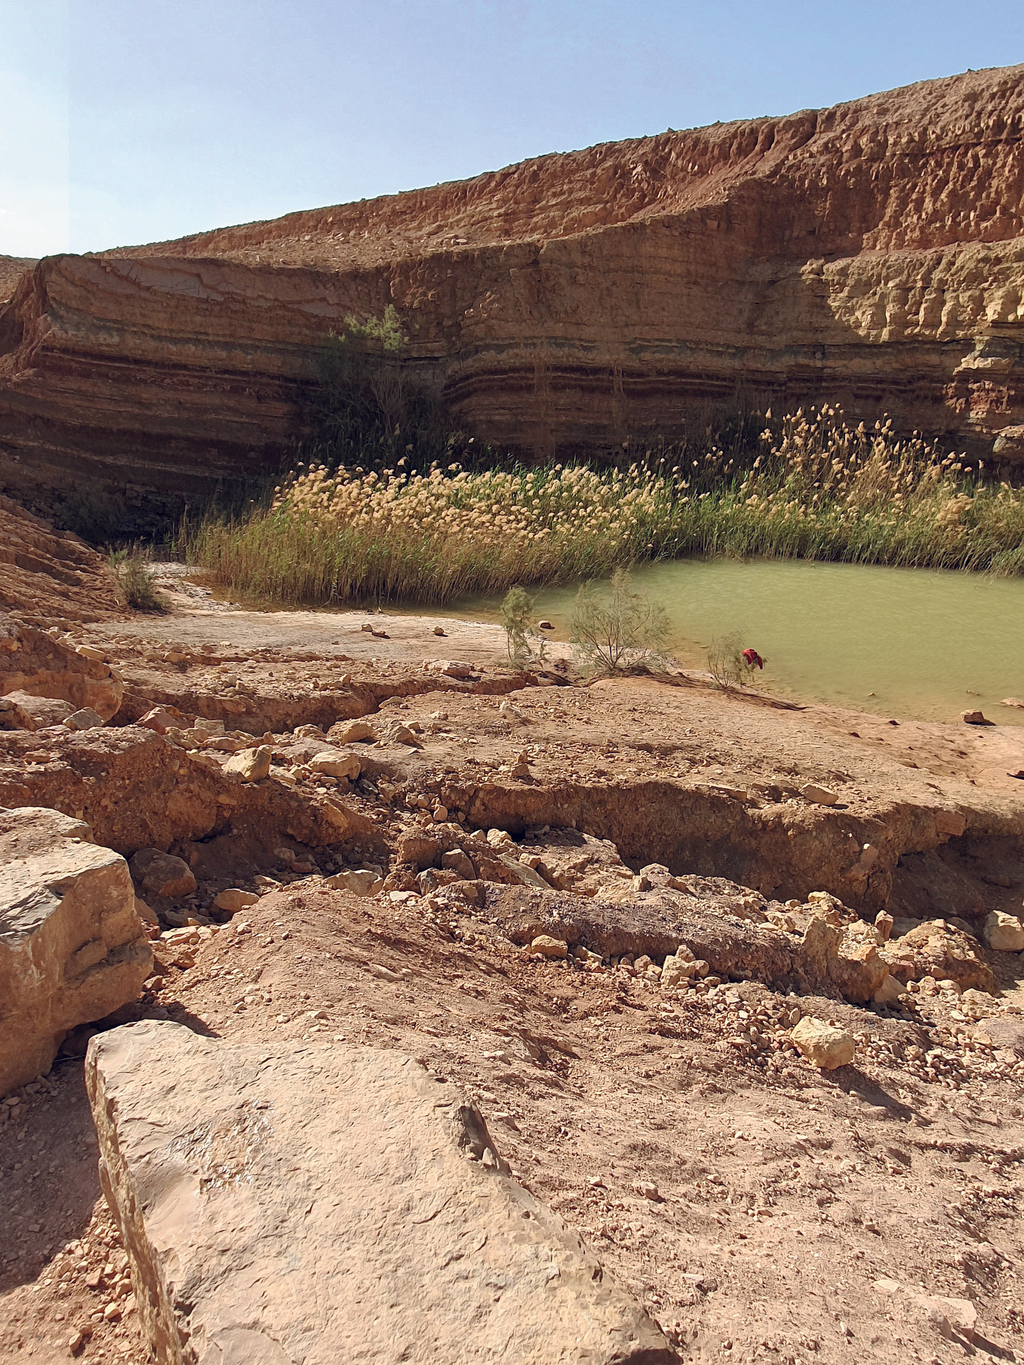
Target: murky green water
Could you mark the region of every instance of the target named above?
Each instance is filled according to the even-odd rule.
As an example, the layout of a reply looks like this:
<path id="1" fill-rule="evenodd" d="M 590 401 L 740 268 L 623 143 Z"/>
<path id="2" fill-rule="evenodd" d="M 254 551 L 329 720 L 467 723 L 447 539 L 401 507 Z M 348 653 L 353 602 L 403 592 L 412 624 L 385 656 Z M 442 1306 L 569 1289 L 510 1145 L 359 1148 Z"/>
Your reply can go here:
<path id="1" fill-rule="evenodd" d="M 818 700 L 902 718 L 956 720 L 962 710 L 978 708 L 1001 724 L 1023 724 L 1024 713 L 999 706 L 1004 697 L 1024 697 L 1024 580 L 991 578 L 984 575 L 794 561 L 685 560 L 656 565 L 634 573 L 634 584 L 665 605 L 673 625 L 676 655 L 686 667 L 706 667 L 706 651 L 713 638 L 737 632 L 769 662 L 761 681 L 770 691 L 799 700 Z M 537 611 L 555 624 L 557 637 L 566 639 L 574 591 L 552 590 L 538 593 Z M 461 602 L 449 613 L 496 616 L 497 602 Z"/>

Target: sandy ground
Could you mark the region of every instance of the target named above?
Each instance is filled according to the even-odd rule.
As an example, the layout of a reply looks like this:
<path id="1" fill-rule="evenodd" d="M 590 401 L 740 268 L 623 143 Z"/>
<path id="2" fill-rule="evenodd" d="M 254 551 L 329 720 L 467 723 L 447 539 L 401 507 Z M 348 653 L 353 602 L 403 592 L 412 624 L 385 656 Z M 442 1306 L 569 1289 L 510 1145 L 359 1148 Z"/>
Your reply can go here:
<path id="1" fill-rule="evenodd" d="M 904 1015 L 803 998 L 799 1008 L 842 1022 L 859 1038 L 854 1065 L 819 1074 L 787 1042 L 794 999 L 746 981 L 671 996 L 617 967 L 592 972 L 529 959 L 472 909 L 437 914 L 378 895 L 361 901 L 294 870 L 257 884 L 255 867 L 247 884 L 264 893 L 258 904 L 184 951 L 157 944 L 160 962 L 144 998 L 125 1015 L 171 1017 L 223 1038 L 362 1042 L 412 1053 L 475 1097 L 518 1176 L 574 1226 L 673 1338 L 682 1361 L 778 1362 L 1016 1360 L 1023 1349 L 1021 1199 L 1024 1194 L 1023 997 L 1015 955 L 997 955 L 1001 989 L 980 1019 L 963 1015 L 955 991 L 926 994 Z M 419 730 L 423 747 L 380 756 L 411 793 L 450 783 L 502 784 L 502 772 L 525 751 L 535 789 L 622 791 L 646 778 L 701 790 L 780 788 L 775 801 L 796 803 L 804 781 L 833 786 L 851 817 L 922 803 L 976 811 L 1013 832 L 1024 818 L 1024 738 L 1020 731 L 891 721 L 821 707 L 795 708 L 762 696 L 721 696 L 691 676 L 567 685 L 555 675 L 505 695 L 479 695 L 472 682 L 437 692 L 423 660 L 462 659 L 499 686 L 504 633 L 489 625 L 384 614 L 244 612 L 206 601 L 201 588 L 177 593 L 173 616 L 111 620 L 75 630 L 104 645 L 134 691 L 183 703 L 242 687 L 251 704 L 302 704 L 350 687 L 405 683 L 418 689 L 393 703 L 396 716 Z M 93 1134 L 82 1087 L 81 1038 L 38 1091 L 17 1094 L 0 1129 L 0 1176 L 8 1237 L 0 1254 L 0 1359 L 145 1362 L 120 1242 L 100 1199 Z M 986 893 L 993 905 L 1020 908 L 1024 855 L 1015 834 Z M 407 824 L 410 817 L 379 806 L 380 818 Z"/>

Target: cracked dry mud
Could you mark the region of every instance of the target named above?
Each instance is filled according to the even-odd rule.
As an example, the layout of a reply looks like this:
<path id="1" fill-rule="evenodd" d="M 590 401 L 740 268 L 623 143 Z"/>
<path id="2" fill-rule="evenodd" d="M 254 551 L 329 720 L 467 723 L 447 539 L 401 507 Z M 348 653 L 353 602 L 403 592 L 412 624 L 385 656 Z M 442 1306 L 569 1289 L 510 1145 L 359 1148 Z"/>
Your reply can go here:
<path id="1" fill-rule="evenodd" d="M 42 804 L 73 792 L 101 841 L 130 854 L 131 781 L 119 767 L 115 796 L 105 789 L 118 744 L 130 758 L 133 735 L 174 756 L 181 785 L 215 782 L 231 751 L 196 735 L 196 717 L 223 722 L 227 740 L 271 747 L 272 771 L 245 797 L 259 813 L 338 801 L 359 817 L 357 831 L 335 843 L 305 843 L 273 824 L 234 829 L 228 806 L 202 831 L 176 828 L 174 811 L 151 813 L 155 842 L 190 861 L 199 886 L 190 896 L 158 902 L 157 964 L 141 999 L 95 1027 L 167 1017 L 227 1043 L 306 1043 L 396 1049 L 472 1095 L 513 1175 L 583 1237 L 610 1275 L 644 1305 L 686 1361 L 795 1362 L 1017 1360 L 1024 1344 L 1020 1303 L 1024 1048 L 1020 955 L 977 949 L 991 989 L 972 992 L 923 974 L 890 1005 L 858 1005 L 773 977 L 772 943 L 793 952 L 821 907 L 843 927 L 891 911 L 894 945 L 913 923 L 943 917 L 975 935 L 989 910 L 1019 912 L 1024 882 L 1024 804 L 1011 773 L 1024 765 L 1019 732 L 881 720 L 821 707 L 782 709 L 765 697 L 725 697 L 686 677 L 581 684 L 564 664 L 527 677 L 499 667 L 500 631 L 429 618 L 214 611 L 180 601 L 173 616 L 61 625 L 97 647 L 125 678 L 123 709 L 103 731 L 0 733 L 0 805 Z M 70 1036 L 51 1074 L 0 1104 L 0 1170 L 8 1234 L 0 1251 L 0 1358 L 146 1362 L 120 1237 L 99 1196 L 95 1138 L 82 1081 L 83 1028 Z M 594 925 L 622 919 L 641 947 L 683 914 L 715 927 L 710 953 L 747 936 L 747 964 L 666 989 L 638 951 L 601 951 Z M 345 742 L 362 767 L 355 784 L 309 766 L 331 725 L 358 716 L 379 733 L 399 721 L 413 744 Z M 836 1022 L 857 1040 L 853 1064 L 819 1073 L 796 1052 L 789 1033 L 800 1014 Z M 563 960 L 532 952 L 526 926 L 539 905 L 582 927 Z M 329 878 L 371 864 L 387 876 L 382 890 L 359 897 Z M 182 724 L 158 741 L 134 725 L 153 704 L 178 708 Z M 260 897 L 233 915 L 213 905 L 226 886 Z M 839 801 L 826 808 L 799 795 L 808 782 L 834 790 Z M 423 660 L 464 660 L 468 678 L 430 672 Z M 868 875 L 848 877 L 865 843 L 878 850 Z"/>

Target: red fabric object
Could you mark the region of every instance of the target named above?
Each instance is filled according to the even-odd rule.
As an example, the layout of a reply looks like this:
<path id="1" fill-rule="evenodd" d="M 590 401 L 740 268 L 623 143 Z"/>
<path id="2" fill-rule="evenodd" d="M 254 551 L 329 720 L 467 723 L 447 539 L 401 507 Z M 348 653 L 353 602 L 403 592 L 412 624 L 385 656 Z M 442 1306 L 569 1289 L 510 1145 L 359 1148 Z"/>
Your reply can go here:
<path id="1" fill-rule="evenodd" d="M 764 666 L 764 662 L 760 655 L 753 648 L 748 648 L 743 651 L 742 656 L 748 667 L 752 668 L 756 665 L 761 670 Z"/>

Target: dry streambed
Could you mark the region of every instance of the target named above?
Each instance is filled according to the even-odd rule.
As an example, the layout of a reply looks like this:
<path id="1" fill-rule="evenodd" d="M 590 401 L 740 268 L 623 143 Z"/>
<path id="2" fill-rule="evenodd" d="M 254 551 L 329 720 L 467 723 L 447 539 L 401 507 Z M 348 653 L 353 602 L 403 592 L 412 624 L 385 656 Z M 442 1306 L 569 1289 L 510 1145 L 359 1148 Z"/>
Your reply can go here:
<path id="1" fill-rule="evenodd" d="M 0 806 L 49 806 L 91 826 L 96 841 L 129 857 L 156 958 L 142 998 L 94 1029 L 136 1018 L 186 1026 L 231 1045 L 338 1050 L 338 1062 L 368 1044 L 415 1057 L 482 1114 L 493 1159 L 575 1230 L 685 1359 L 837 1360 L 906 1351 L 950 1361 L 966 1350 L 1007 1352 L 1019 1335 L 1016 1301 L 1024 1056 L 1016 953 L 990 949 L 992 916 L 1019 910 L 1024 871 L 1014 790 L 986 777 L 984 742 L 923 726 L 888 734 L 835 712 L 804 715 L 648 683 L 579 689 L 563 673 L 517 678 L 473 660 L 372 664 L 293 644 L 255 653 L 228 642 L 207 648 L 155 646 L 116 630 L 28 643 L 63 658 L 72 650 L 122 688 L 113 725 L 0 734 Z M 116 1233 L 102 1219 L 80 1075 L 88 1028 L 72 1031 L 51 1076 L 15 1089 L 0 1118 L 0 1157 L 16 1235 L 2 1255 L 6 1346 L 46 1358 L 140 1359 L 140 1257 L 131 1286 Z M 834 1033 L 854 1055 L 831 1071 L 811 1064 L 839 1060 Z"/>

